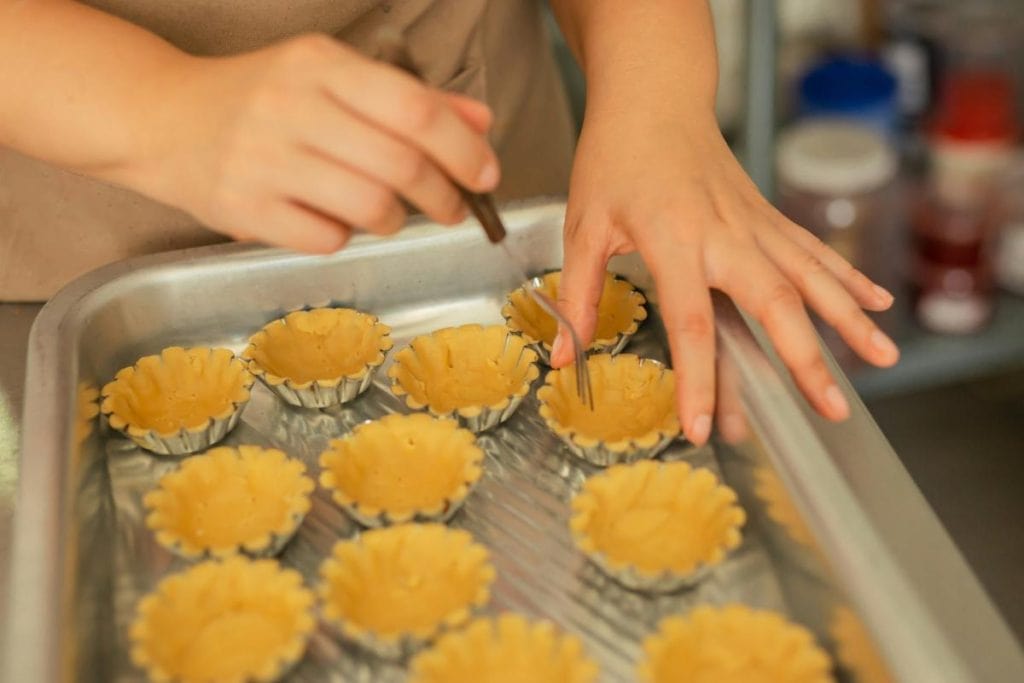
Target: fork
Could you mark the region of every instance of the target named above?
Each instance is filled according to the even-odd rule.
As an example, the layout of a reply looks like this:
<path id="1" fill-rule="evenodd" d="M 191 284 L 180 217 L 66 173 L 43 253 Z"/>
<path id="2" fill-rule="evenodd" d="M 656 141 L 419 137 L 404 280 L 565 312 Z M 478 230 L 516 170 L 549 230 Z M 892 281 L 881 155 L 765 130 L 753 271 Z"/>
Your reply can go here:
<path id="1" fill-rule="evenodd" d="M 507 232 L 490 193 L 474 193 L 449 177 L 481 225 L 491 243 L 500 246 L 504 251 L 509 261 L 517 270 L 529 293 L 539 306 L 559 323 L 559 327 L 568 330 L 572 338 L 577 396 L 584 405 L 594 410 L 592 383 L 586 357 L 586 352 L 576 331 L 571 323 L 558 309 L 557 305 L 541 290 L 542 280 L 538 277 L 529 278 L 505 241 Z M 378 46 L 382 58 L 420 80 L 424 80 L 420 70 L 412 59 L 400 31 L 385 29 L 377 33 Z"/>

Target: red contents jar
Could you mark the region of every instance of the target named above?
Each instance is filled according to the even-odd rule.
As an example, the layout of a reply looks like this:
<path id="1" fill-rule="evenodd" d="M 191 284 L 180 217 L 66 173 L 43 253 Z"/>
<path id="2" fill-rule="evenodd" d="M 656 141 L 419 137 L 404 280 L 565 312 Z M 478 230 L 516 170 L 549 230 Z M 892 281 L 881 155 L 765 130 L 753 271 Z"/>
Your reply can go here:
<path id="1" fill-rule="evenodd" d="M 917 290 L 916 313 L 921 324 L 932 331 L 949 334 L 967 334 L 981 329 L 989 320 L 993 311 L 993 282 L 988 251 L 990 228 L 988 213 L 983 206 L 960 205 L 944 201 L 938 193 L 933 193 L 920 202 L 913 214 L 913 232 L 916 256 L 913 275 Z"/>
<path id="2" fill-rule="evenodd" d="M 931 168 L 927 192 L 914 214 L 913 224 L 915 244 L 914 279 L 918 295 L 915 303 L 918 320 L 927 328 L 940 333 L 970 333 L 979 330 L 990 319 L 994 305 L 989 246 L 992 236 L 989 202 L 994 188 L 1013 160 L 1013 146 L 1017 133 L 1014 109 L 1014 89 L 1009 74 L 993 70 L 963 69 L 951 73 L 944 81 L 937 115 L 929 137 Z"/>

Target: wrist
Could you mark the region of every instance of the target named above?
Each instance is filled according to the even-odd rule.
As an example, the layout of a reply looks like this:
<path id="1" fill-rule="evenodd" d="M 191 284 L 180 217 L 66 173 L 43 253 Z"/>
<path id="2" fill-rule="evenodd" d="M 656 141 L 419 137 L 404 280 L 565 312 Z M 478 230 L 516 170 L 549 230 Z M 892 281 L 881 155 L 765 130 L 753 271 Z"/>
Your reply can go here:
<path id="1" fill-rule="evenodd" d="M 181 200 L 174 188 L 182 175 L 174 160 L 197 143 L 192 137 L 195 124 L 203 119 L 197 110 L 196 90 L 209 59 L 195 57 L 176 50 L 161 56 L 159 61 L 151 64 L 145 79 L 133 92 L 125 112 L 125 133 L 116 162 L 93 174 L 163 202 L 181 206 Z"/>

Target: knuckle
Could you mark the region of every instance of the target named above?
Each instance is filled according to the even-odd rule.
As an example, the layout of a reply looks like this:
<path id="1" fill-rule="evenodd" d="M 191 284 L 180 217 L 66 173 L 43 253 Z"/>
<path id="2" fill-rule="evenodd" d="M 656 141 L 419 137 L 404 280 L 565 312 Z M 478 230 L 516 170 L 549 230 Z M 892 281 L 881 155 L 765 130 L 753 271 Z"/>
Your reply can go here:
<path id="1" fill-rule="evenodd" d="M 713 333 L 714 326 L 711 317 L 705 313 L 701 312 L 688 312 L 678 318 L 671 321 L 668 326 L 668 332 L 684 339 L 697 340 L 704 340 L 710 337 Z"/>
<path id="2" fill-rule="evenodd" d="M 794 365 L 795 371 L 815 384 L 825 384 L 829 382 L 829 372 L 819 352 L 814 351 L 808 353 L 797 359 Z"/>
<path id="3" fill-rule="evenodd" d="M 397 181 L 403 187 L 412 187 L 420 184 L 428 178 L 431 168 L 431 164 L 424 154 L 411 150 L 403 149 L 395 153 L 395 160 L 397 172 Z"/>
<path id="4" fill-rule="evenodd" d="M 337 48 L 337 43 L 331 38 L 324 34 L 312 33 L 296 37 L 286 42 L 281 51 L 281 61 L 285 68 L 307 69 L 312 68 L 321 63 Z"/>
<path id="5" fill-rule="evenodd" d="M 763 298 L 763 304 L 766 311 L 779 310 L 790 310 L 801 305 L 802 300 L 800 296 L 793 286 L 787 282 L 781 281 L 770 286 Z"/>
<path id="6" fill-rule="evenodd" d="M 291 95 L 285 81 L 271 78 L 267 78 L 253 91 L 250 100 L 250 111 L 256 116 L 258 120 L 263 119 L 278 120 L 290 110 Z"/>
<path id="7" fill-rule="evenodd" d="M 797 258 L 796 269 L 798 280 L 804 289 L 812 289 L 814 285 L 822 276 L 827 275 L 827 270 L 819 259 L 814 255 L 807 251 L 803 251 Z"/>
<path id="8" fill-rule="evenodd" d="M 432 129 L 442 114 L 443 106 L 439 98 L 430 93 L 423 86 L 415 86 L 401 103 L 401 107 L 404 112 L 409 127 L 412 131 L 421 133 Z"/>
<path id="9" fill-rule="evenodd" d="M 360 222 L 363 227 L 377 231 L 384 230 L 393 222 L 392 218 L 396 201 L 392 193 L 381 187 L 377 186 L 364 192 L 361 200 L 360 211 Z"/>

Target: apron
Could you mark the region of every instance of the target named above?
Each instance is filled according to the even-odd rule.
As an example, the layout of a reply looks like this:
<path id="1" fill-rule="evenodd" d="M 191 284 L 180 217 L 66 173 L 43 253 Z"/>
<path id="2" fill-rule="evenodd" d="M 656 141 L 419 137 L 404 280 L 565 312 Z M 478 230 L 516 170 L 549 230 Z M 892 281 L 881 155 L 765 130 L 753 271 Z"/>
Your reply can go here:
<path id="1" fill-rule="evenodd" d="M 502 163 L 503 181 L 497 193 L 500 200 L 566 192 L 568 186 L 573 130 L 565 97 L 546 36 L 538 0 L 120 0 L 89 0 L 88 4 L 141 25 L 195 56 L 241 53 L 305 32 L 324 32 L 368 53 L 376 30 L 385 23 L 403 29 L 430 82 L 445 89 L 461 92 L 487 102 L 496 114 L 491 139 Z M 138 255 L 220 242 L 226 238 L 204 228 L 187 214 L 124 189 L 77 175 L 0 147 L 0 301 L 31 301 L 47 299 L 71 279 L 110 262 Z"/>

